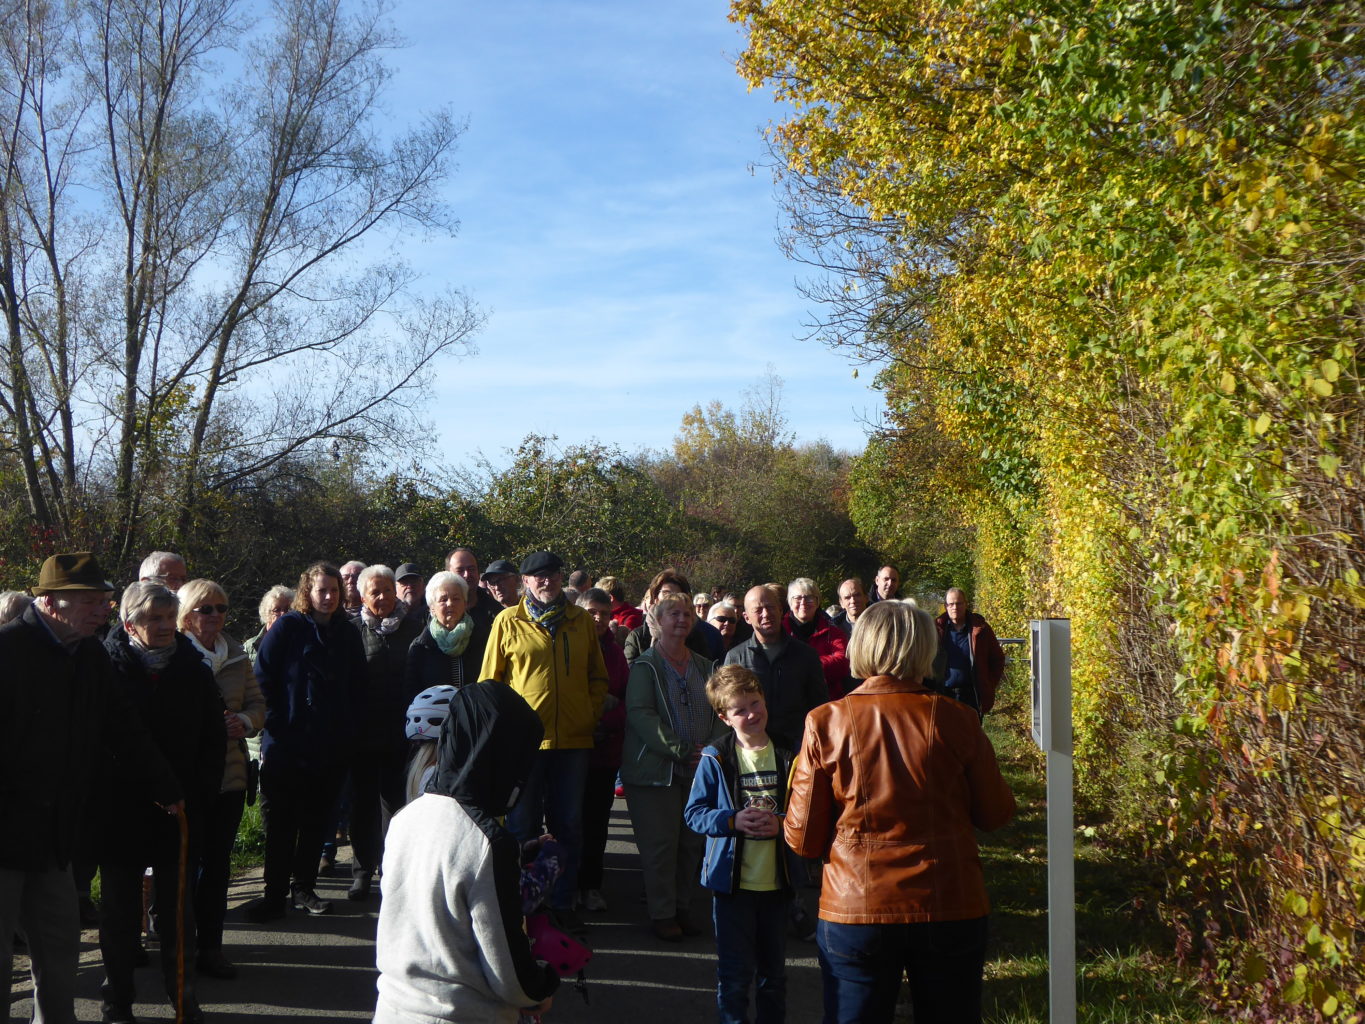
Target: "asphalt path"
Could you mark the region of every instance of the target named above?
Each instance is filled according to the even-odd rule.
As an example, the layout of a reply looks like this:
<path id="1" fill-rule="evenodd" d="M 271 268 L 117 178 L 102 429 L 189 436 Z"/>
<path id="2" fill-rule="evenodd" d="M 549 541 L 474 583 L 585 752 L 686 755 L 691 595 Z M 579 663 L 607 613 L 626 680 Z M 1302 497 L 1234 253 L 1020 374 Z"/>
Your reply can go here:
<path id="1" fill-rule="evenodd" d="M 209 1024 L 235 1024 L 303 1018 L 336 1021 L 370 1021 L 375 1001 L 374 939 L 378 912 L 378 896 L 367 903 L 349 903 L 344 896 L 349 879 L 340 874 L 319 879 L 318 894 L 333 901 L 333 912 L 319 917 L 293 911 L 282 921 L 253 926 L 242 919 L 239 906 L 262 892 L 259 869 L 236 879 L 230 891 L 224 954 L 240 968 L 236 980 L 199 979 L 199 998 Z M 649 1022 L 653 1024 L 687 1024 L 715 1019 L 715 946 L 709 934 L 675 943 L 658 940 L 649 929 L 636 850 L 624 801 L 617 799 L 612 813 L 603 892 L 610 909 L 584 916 L 595 958 L 587 967 L 587 1002 L 566 979 L 545 1021 L 572 1024 L 592 1022 Z M 795 1024 L 820 1020 L 820 977 L 814 944 L 788 939 L 788 1021 Z M 99 1021 L 101 969 L 96 932 L 83 932 L 77 1007 L 78 1021 Z M 174 1020 L 174 1012 L 164 998 L 157 966 L 138 970 L 138 1020 Z M 32 1012 L 27 959 L 16 955 L 11 1021 L 29 1021 Z M 806 889 L 807 904 L 813 909 L 817 893 Z M 342 849 L 341 861 L 347 864 L 349 851 Z"/>

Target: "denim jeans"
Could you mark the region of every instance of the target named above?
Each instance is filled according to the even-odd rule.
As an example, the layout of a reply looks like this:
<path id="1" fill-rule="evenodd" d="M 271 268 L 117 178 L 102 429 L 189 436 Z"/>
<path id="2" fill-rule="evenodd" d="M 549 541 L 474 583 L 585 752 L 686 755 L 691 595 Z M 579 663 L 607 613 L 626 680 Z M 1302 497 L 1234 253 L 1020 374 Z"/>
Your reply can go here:
<path id="1" fill-rule="evenodd" d="M 902 970 L 909 976 L 915 1024 L 981 1024 L 982 985 L 987 939 L 987 917 L 957 921 L 886 924 L 839 924 L 821 920 L 817 924 L 817 940 L 824 987 L 824 1024 L 865 1024 L 892 1021 Z"/>
<path id="2" fill-rule="evenodd" d="M 780 1024 L 784 1020 L 786 1001 L 785 954 L 789 899 L 782 891 L 760 892 L 741 890 L 733 894 L 715 893 L 713 915 L 717 944 L 717 1003 L 719 1024 L 747 1024 L 750 986 L 756 981 L 756 1024 Z"/>
<path id="3" fill-rule="evenodd" d="M 589 760 L 590 749 L 539 750 L 525 788 L 517 802 L 507 815 L 507 827 L 522 843 L 549 831 L 561 845 L 565 855 L 561 875 L 555 883 L 550 898 L 551 909 L 570 910 L 577 890 L 578 867 L 582 846 L 583 795 Z"/>

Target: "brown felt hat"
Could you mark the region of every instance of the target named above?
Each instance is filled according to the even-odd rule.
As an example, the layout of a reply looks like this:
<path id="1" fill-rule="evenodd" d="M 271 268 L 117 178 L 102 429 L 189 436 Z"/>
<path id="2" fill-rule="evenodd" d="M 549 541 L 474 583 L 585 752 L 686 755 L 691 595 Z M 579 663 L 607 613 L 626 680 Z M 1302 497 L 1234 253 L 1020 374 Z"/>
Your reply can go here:
<path id="1" fill-rule="evenodd" d="M 89 551 L 53 554 L 41 566 L 38 583 L 30 589 L 35 596 L 64 591 L 93 591 L 112 592 L 115 588 L 106 578 L 94 556 Z"/>

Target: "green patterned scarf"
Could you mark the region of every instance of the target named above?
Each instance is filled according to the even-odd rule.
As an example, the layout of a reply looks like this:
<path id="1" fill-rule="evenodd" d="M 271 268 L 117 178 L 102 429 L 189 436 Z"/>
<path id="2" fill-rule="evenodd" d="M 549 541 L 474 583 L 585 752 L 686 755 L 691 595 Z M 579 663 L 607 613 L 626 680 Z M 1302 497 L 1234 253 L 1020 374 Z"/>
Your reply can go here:
<path id="1" fill-rule="evenodd" d="M 467 613 L 454 629 L 447 629 L 434 618 L 429 622 L 429 631 L 433 639 L 444 653 L 452 657 L 459 657 L 465 652 L 471 640 L 474 627 L 471 617 Z"/>

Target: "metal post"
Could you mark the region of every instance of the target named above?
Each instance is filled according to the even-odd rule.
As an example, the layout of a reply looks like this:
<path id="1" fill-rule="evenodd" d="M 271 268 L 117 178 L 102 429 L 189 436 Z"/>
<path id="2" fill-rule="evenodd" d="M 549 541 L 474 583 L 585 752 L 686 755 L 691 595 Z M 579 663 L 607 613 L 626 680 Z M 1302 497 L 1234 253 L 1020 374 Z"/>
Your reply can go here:
<path id="1" fill-rule="evenodd" d="M 1049 750 L 1046 755 L 1049 952 L 1049 1024 L 1074 1024 L 1076 1017 L 1076 954 L 1073 789 L 1073 761 L 1071 755 Z"/>
<path id="2" fill-rule="evenodd" d="M 1046 756 L 1049 968 L 1049 1024 L 1076 1024 L 1076 962 L 1073 779 L 1073 742 L 1071 712 L 1071 661 L 1069 620 L 1032 620 L 1030 624 L 1033 703 L 1033 737 Z"/>

